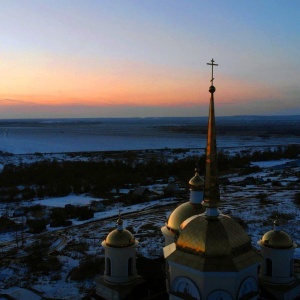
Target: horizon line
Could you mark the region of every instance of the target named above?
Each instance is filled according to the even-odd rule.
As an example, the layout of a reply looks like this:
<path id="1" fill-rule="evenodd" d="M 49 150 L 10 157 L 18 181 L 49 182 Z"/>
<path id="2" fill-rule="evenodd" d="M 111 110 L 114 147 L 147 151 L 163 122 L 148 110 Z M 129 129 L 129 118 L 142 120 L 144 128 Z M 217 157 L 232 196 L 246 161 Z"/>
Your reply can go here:
<path id="1" fill-rule="evenodd" d="M 204 115 L 202 116 L 149 116 L 143 117 L 139 116 L 125 117 L 38 117 L 32 118 L 34 117 L 14 118 L 1 118 L 0 116 L 0 121 L 21 120 L 49 120 L 76 119 L 80 120 L 80 119 L 84 120 L 95 119 L 166 119 L 175 118 L 179 119 L 188 118 L 208 118 L 208 116 Z M 227 118 L 248 117 L 260 117 L 258 118 L 267 117 L 300 117 L 300 114 L 269 114 L 271 115 L 265 114 L 240 114 L 236 115 L 226 115 L 216 116 L 216 118 Z"/>

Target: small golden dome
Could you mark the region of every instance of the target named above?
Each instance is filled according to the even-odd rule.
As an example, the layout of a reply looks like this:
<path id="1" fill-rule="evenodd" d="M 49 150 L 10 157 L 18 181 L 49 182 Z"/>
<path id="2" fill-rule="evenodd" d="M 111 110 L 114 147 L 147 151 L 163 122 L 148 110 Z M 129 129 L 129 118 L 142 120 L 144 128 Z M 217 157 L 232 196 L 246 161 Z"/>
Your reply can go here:
<path id="1" fill-rule="evenodd" d="M 285 249 L 293 247 L 293 241 L 291 237 L 286 233 L 283 231 L 271 230 L 263 235 L 262 239 L 260 240 L 260 244 L 266 247 L 281 249 Z"/>
<path id="2" fill-rule="evenodd" d="M 184 221 L 192 216 L 202 214 L 205 210 L 205 208 L 200 204 L 201 205 L 196 205 L 189 202 L 187 202 L 178 206 L 171 214 L 168 219 L 167 223 L 167 227 L 175 231 L 179 231 L 180 226 Z"/>
<path id="3" fill-rule="evenodd" d="M 189 183 L 192 187 L 199 188 L 204 186 L 204 180 L 203 178 L 199 176 L 199 173 L 197 169 L 196 168 L 196 172 L 194 177 L 190 179 Z"/>
<path id="4" fill-rule="evenodd" d="M 122 248 L 123 247 L 127 247 L 135 244 L 135 239 L 131 232 L 125 229 L 121 230 L 116 229 L 111 232 L 110 232 L 105 240 L 106 245 L 112 247 Z"/>
<path id="5" fill-rule="evenodd" d="M 184 252 L 198 254 L 201 256 L 210 257 L 226 257 L 224 256 L 233 257 L 245 253 L 251 250 L 251 243 L 249 237 L 240 225 L 228 216 L 220 214 L 217 218 L 210 218 L 203 214 L 201 215 L 192 217 L 183 222 L 180 227 L 181 231 L 178 239 L 176 243 L 177 244 L 177 248 Z"/>

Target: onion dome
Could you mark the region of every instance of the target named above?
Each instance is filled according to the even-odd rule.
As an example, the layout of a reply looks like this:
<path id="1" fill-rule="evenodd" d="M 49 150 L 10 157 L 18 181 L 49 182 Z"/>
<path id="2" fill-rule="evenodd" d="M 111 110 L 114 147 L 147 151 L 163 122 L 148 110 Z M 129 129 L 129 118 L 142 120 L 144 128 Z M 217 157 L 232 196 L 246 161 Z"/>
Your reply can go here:
<path id="1" fill-rule="evenodd" d="M 266 247 L 280 249 L 287 249 L 295 246 L 294 245 L 292 238 L 285 232 L 281 230 L 280 229 L 279 225 L 278 220 L 274 220 L 274 229 L 265 233 L 259 242 L 259 244 L 264 246 Z"/>
<path id="2" fill-rule="evenodd" d="M 177 207 L 171 214 L 168 219 L 166 223 L 167 228 L 174 232 L 178 232 L 179 228 L 183 221 L 184 221 L 192 216 L 201 214 L 206 210 L 201 203 L 203 199 L 203 194 L 202 194 L 204 183 L 203 178 L 199 176 L 199 171 L 196 167 L 194 177 L 190 179 L 189 183 L 191 186 L 191 190 L 190 201 L 182 204 Z"/>
<path id="3" fill-rule="evenodd" d="M 180 225 L 181 231 L 179 237 L 176 243 L 177 244 L 177 248 L 184 252 L 192 253 L 207 257 L 214 257 L 235 256 L 238 254 L 249 251 L 251 248 L 250 238 L 238 223 L 228 216 L 219 213 L 219 216 L 215 218 L 211 218 L 204 215 L 195 216 L 188 219 Z"/>
<path id="4" fill-rule="evenodd" d="M 205 209 L 201 204 L 197 205 L 190 202 L 187 202 L 180 205 L 172 212 L 167 221 L 166 226 L 170 229 L 176 232 L 179 230 L 180 226 L 184 221 L 192 216 L 202 214 L 205 210 Z"/>
<path id="5" fill-rule="evenodd" d="M 117 229 L 116 229 L 109 233 L 105 240 L 105 243 L 107 246 L 119 248 L 128 247 L 134 245 L 135 245 L 136 242 L 134 237 L 131 232 L 125 229 L 123 229 L 123 221 L 119 214 L 119 218 L 117 221 Z"/>
<path id="6" fill-rule="evenodd" d="M 180 233 L 176 242 L 176 249 L 164 249 L 164 255 L 171 261 L 180 263 L 184 261 L 186 266 L 205 272 L 235 272 L 241 270 L 258 263 L 261 259 L 256 252 L 252 249 L 251 242 L 249 237 L 240 225 L 228 216 L 219 213 L 217 217 L 211 217 L 205 214 L 191 217 L 182 223 L 180 227 Z"/>
<path id="7" fill-rule="evenodd" d="M 190 179 L 189 184 L 191 185 L 191 189 L 196 190 L 203 190 L 204 184 L 204 180 L 203 178 L 199 176 L 199 171 L 197 167 L 195 170 L 195 175 L 194 177 Z"/>

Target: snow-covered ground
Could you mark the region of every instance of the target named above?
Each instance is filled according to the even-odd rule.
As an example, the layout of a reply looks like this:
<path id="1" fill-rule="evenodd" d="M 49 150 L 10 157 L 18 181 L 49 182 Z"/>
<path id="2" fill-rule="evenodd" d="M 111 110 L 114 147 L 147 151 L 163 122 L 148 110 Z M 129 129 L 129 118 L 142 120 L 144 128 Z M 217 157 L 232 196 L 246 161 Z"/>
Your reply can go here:
<path id="1" fill-rule="evenodd" d="M 0 292 L 9 296 L 13 298 L 12 299 L 22 300 L 26 299 L 37 300 L 41 300 L 43 299 L 42 296 L 38 295 L 35 293 L 27 289 L 16 287 L 11 287 L 11 288 L 0 290 Z"/>
<path id="2" fill-rule="evenodd" d="M 53 228 L 47 227 L 47 232 L 36 235 L 25 233 L 25 248 L 45 238 L 51 241 L 50 251 L 57 250 L 57 256 L 62 264 L 62 268 L 58 275 L 54 273 L 41 276 L 30 274 L 24 265 L 12 262 L 4 263 L 0 270 L 0 293 L 24 293 L 24 297 L 19 299 L 26 299 L 27 289 L 23 290 L 15 287 L 31 288 L 37 292 L 29 299 L 40 299 L 40 295 L 51 298 L 70 299 L 78 299 L 95 286 L 93 280 L 86 280 L 82 282 L 72 281 L 69 276 L 71 270 L 79 265 L 82 260 L 88 257 L 103 257 L 104 252 L 101 243 L 110 231 L 116 228 L 116 222 L 120 208 L 124 222 L 124 226 L 130 230 L 139 241 L 138 254 L 150 258 L 161 257 L 164 240 L 160 230 L 175 207 L 181 203 L 175 198 L 164 199 L 125 207 L 118 202 L 105 211 L 95 213 L 93 220 L 83 221 L 72 220 L 74 224 L 67 228 Z M 292 166 L 290 160 L 279 160 L 278 161 L 256 162 L 251 163 L 262 168 L 258 172 L 241 176 L 234 174 L 226 175 L 230 183 L 221 186 L 221 212 L 242 219 L 247 225 L 246 230 L 251 238 L 254 247 L 258 247 L 257 242 L 264 233 L 272 229 L 272 223 L 275 215 L 284 216 L 282 228 L 294 238 L 295 243 L 300 244 L 300 212 L 293 200 L 295 193 L 300 191 L 299 175 L 300 167 Z M 79 196 L 71 195 L 66 197 L 48 199 L 32 201 L 26 205 L 42 204 L 51 207 L 61 207 L 67 204 L 88 204 L 92 200 L 100 200 L 84 195 Z M 15 232 L 0 234 L 0 243 L 3 251 L 16 249 L 17 244 Z M 252 184 L 244 184 L 243 180 L 249 176 L 260 179 L 260 183 Z M 156 184 L 147 187 L 153 190 L 160 191 L 164 185 Z M 85 244 L 86 249 L 82 251 L 76 250 L 76 245 Z M 295 257 L 300 259 L 300 247 L 295 249 Z M 26 254 L 23 249 L 19 249 L 18 256 L 21 257 Z M 183 155 L 194 155 L 193 149 Z M 266 194 L 266 198 L 262 200 L 259 195 Z M 272 186 L 272 182 L 277 182 L 276 186 Z M 128 192 L 128 188 L 121 191 Z M 63 160 L 65 154 L 61 154 Z"/>
<path id="3" fill-rule="evenodd" d="M 283 165 L 294 160 L 289 159 L 282 159 L 280 160 L 274 160 L 266 161 L 252 162 L 251 164 L 255 166 L 257 166 L 263 168 L 267 168 L 276 166 Z"/>
<path id="4" fill-rule="evenodd" d="M 34 205 L 38 205 L 36 204 L 44 205 L 50 207 L 65 207 L 65 205 L 69 204 L 82 206 L 84 205 L 88 205 L 92 202 L 90 201 L 96 200 L 95 198 L 87 196 L 88 195 L 68 195 L 70 196 L 63 197 L 59 197 L 33 201 L 29 204 Z M 99 200 L 103 200 L 101 199 L 96 199 Z"/>

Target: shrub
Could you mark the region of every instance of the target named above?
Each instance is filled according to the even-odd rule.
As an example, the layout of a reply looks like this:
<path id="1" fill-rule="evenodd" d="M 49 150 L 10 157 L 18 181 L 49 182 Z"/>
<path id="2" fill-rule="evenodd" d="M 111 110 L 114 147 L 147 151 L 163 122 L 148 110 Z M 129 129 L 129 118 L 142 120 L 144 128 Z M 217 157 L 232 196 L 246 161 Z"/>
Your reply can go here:
<path id="1" fill-rule="evenodd" d="M 28 256 L 24 257 L 23 262 L 27 265 L 31 272 L 43 272 L 43 274 L 48 274 L 49 272 L 61 270 L 62 264 L 57 257 L 52 255 L 48 257 L 49 243 L 44 242 L 46 243 L 38 243 L 27 248 L 28 249 L 26 250 L 31 252 Z"/>
<path id="2" fill-rule="evenodd" d="M 92 259 L 85 260 L 80 262 L 79 266 L 72 269 L 70 273 L 70 278 L 75 281 L 83 281 L 83 280 L 92 278 L 99 273 L 104 270 L 104 258 L 90 258 Z"/>
<path id="3" fill-rule="evenodd" d="M 83 206 L 81 207 L 77 207 L 76 212 L 78 219 L 79 220 L 87 220 L 94 217 L 94 214 L 92 210 L 90 210 L 87 206 Z"/>
<path id="4" fill-rule="evenodd" d="M 256 199 L 257 197 L 261 203 L 267 202 L 267 200 L 268 194 L 264 193 L 260 193 L 256 195 Z"/>
<path id="5" fill-rule="evenodd" d="M 294 202 L 296 205 L 300 205 L 300 192 L 296 192 L 298 193 L 295 193 L 294 198 Z"/>
<path id="6" fill-rule="evenodd" d="M 247 167 L 246 167 L 241 170 L 240 169 L 239 175 L 247 175 L 253 173 L 255 173 L 261 171 L 261 168 L 258 166 L 249 166 Z"/>
<path id="7" fill-rule="evenodd" d="M 71 244 L 67 246 L 71 251 L 75 251 L 81 253 L 85 253 L 83 252 L 88 251 L 89 247 L 89 245 L 85 242 L 80 242 L 72 244 Z"/>
<path id="8" fill-rule="evenodd" d="M 56 207 L 52 209 L 50 217 L 51 221 L 50 226 L 53 227 L 65 226 L 65 223 L 68 218 L 67 212 L 66 212 L 64 208 Z"/>
<path id="9" fill-rule="evenodd" d="M 275 187 L 281 187 L 282 185 L 280 181 L 275 180 L 273 181 L 272 182 L 272 186 Z"/>
<path id="10" fill-rule="evenodd" d="M 12 229 L 16 228 L 16 223 L 8 218 L 6 217 L 0 217 L 0 232 L 6 232 L 4 231 L 14 230 Z"/>
<path id="11" fill-rule="evenodd" d="M 36 219 L 38 220 L 28 220 L 27 225 L 28 223 L 29 229 L 29 231 L 32 233 L 39 233 L 46 229 L 47 221 L 42 219 L 43 220 Z"/>

